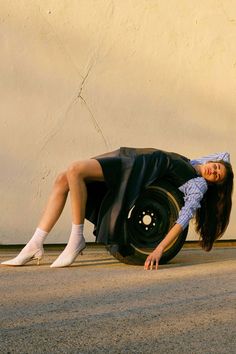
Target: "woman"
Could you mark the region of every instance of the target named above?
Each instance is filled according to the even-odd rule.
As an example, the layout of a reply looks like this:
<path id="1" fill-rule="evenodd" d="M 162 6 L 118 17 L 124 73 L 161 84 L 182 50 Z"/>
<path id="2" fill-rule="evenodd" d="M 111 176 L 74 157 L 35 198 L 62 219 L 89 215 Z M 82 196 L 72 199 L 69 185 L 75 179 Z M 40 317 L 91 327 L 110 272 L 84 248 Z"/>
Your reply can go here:
<path id="1" fill-rule="evenodd" d="M 155 149 L 139 149 L 123 147 L 115 151 L 83 161 L 76 162 L 70 165 L 68 169 L 57 177 L 43 215 L 33 236 L 16 258 L 0 263 L 6 266 L 21 266 L 34 259 L 39 261 L 43 255 L 43 242 L 58 219 L 63 209 L 69 192 L 71 201 L 72 219 L 72 228 L 68 243 L 65 249 L 50 267 L 64 267 L 72 264 L 85 247 L 85 240 L 83 234 L 84 219 L 86 218 L 95 224 L 95 233 L 97 241 L 107 243 L 127 243 L 124 227 L 125 221 L 128 212 L 143 189 L 158 179 L 167 179 L 183 193 L 185 202 L 176 222 L 156 249 L 148 256 L 144 265 L 144 269 L 157 269 L 159 261 L 165 249 L 187 226 L 191 218 L 196 214 L 196 228 L 200 235 L 202 247 L 208 251 L 212 248 L 213 242 L 224 233 L 228 224 L 232 205 L 231 199 L 233 186 L 233 172 L 229 160 L 229 153 L 214 154 L 200 159 L 192 160 L 178 154 Z"/>

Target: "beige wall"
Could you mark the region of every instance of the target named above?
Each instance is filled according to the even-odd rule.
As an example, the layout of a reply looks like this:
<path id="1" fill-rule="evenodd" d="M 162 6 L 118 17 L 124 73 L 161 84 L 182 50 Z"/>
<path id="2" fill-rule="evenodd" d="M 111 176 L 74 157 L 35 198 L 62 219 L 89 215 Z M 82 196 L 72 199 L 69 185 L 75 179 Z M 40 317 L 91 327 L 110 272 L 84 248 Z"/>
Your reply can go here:
<path id="1" fill-rule="evenodd" d="M 0 63 L 1 125 L 0 137 L 1 147 L 1 220 L 0 243 L 25 243 L 34 229 L 56 174 L 74 160 L 84 158 L 122 146 L 150 146 L 178 152 L 193 157 L 219 151 L 230 151 L 233 165 L 236 161 L 235 132 L 236 90 L 236 2 L 232 0 L 219 1 L 215 0 L 194 1 L 186 0 L 121 0 L 117 1 L 99 0 L 27 0 L 0 0 L 0 29 L 1 51 Z M 69 207 L 47 242 L 65 242 L 70 228 Z M 236 212 L 234 207 L 230 225 L 224 238 L 236 238 Z M 88 240 L 95 240 L 90 235 L 90 227 L 86 226 Z M 192 230 L 189 235 L 189 239 L 196 237 Z"/>

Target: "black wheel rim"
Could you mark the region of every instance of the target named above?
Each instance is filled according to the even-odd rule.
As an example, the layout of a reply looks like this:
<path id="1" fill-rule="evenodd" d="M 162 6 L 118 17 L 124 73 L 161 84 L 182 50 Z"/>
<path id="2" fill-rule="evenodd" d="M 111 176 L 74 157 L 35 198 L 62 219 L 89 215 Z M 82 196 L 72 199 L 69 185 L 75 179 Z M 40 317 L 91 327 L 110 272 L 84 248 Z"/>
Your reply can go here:
<path id="1" fill-rule="evenodd" d="M 127 235 L 128 239 L 134 248 L 138 248 L 139 252 L 148 253 L 159 244 L 177 219 L 179 211 L 179 206 L 176 200 L 171 193 L 170 193 L 163 188 L 158 186 L 149 186 L 146 190 L 137 200 L 135 204 L 129 213 L 126 225 Z"/>

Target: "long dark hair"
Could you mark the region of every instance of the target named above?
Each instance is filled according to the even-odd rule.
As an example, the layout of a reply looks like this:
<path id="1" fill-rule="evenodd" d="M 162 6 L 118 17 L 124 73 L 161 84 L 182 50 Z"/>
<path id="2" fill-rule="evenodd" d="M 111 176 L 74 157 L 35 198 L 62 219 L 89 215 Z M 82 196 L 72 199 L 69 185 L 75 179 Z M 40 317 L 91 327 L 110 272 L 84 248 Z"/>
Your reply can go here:
<path id="1" fill-rule="evenodd" d="M 203 249 L 209 252 L 212 248 L 214 241 L 222 236 L 226 229 L 228 225 L 231 211 L 232 203 L 233 181 L 234 176 L 231 164 L 222 160 L 220 161 L 216 161 L 224 165 L 226 169 L 226 175 L 223 182 L 217 183 L 208 183 L 208 189 L 203 198 L 201 202 L 201 207 L 197 210 L 196 215 L 196 230 L 200 235 L 201 239 L 200 243 Z"/>

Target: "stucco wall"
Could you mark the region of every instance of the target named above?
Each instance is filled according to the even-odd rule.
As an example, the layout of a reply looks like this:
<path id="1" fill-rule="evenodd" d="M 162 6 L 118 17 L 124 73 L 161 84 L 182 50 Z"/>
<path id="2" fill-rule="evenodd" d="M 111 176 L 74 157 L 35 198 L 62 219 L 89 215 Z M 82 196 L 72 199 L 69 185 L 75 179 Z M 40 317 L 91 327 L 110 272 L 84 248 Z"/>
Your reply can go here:
<path id="1" fill-rule="evenodd" d="M 129 0 L 110 1 L 106 0 L 46 0 L 10 1 L 0 0 L 0 29 L 1 51 L 0 67 L 1 121 L 0 139 L 1 149 L 1 220 L 0 243 L 5 244 L 26 242 L 36 225 L 57 172 L 63 170 L 70 162 L 123 146 L 156 147 L 185 154 L 194 157 L 225 150 L 230 152 L 233 165 L 236 158 L 235 140 L 236 90 L 236 4 L 233 0 L 218 1 L 214 0 L 195 1 L 183 0 Z M 66 242 L 70 227 L 69 202 L 66 210 L 47 242 Z M 236 237 L 236 218 L 234 206 L 230 225 L 223 239 Z M 88 225 L 86 233 L 89 240 L 94 240 Z M 189 239 L 196 237 L 193 231 L 189 233 Z"/>

